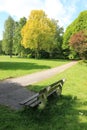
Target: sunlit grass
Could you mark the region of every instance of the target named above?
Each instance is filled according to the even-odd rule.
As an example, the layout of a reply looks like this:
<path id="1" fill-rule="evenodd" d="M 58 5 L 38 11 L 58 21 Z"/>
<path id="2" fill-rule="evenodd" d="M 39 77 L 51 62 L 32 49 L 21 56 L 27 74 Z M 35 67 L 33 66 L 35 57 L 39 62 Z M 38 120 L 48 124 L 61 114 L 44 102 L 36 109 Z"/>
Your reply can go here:
<path id="1" fill-rule="evenodd" d="M 59 66 L 63 64 L 70 62 L 66 60 L 39 60 L 33 59 L 19 58 L 15 57 L 11 58 L 7 56 L 0 56 L 0 79 L 5 79 L 11 77 L 16 77 L 32 73 L 39 71 L 46 70 L 44 69 L 49 69 L 54 67 Z"/>

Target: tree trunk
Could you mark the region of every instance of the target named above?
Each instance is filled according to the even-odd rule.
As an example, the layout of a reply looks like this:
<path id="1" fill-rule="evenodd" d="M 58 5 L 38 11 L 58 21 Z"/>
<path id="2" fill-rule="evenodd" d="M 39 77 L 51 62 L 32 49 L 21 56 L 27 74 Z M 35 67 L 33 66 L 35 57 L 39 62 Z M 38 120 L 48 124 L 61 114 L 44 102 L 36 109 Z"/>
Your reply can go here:
<path id="1" fill-rule="evenodd" d="M 52 57 L 52 52 L 49 52 L 50 60 Z"/>
<path id="2" fill-rule="evenodd" d="M 10 54 L 10 58 L 12 58 L 12 54 Z"/>
<path id="3" fill-rule="evenodd" d="M 12 50 L 10 50 L 10 58 L 12 58 Z"/>
<path id="4" fill-rule="evenodd" d="M 36 49 L 35 52 L 35 59 L 39 59 L 40 57 L 40 55 L 38 49 Z"/>

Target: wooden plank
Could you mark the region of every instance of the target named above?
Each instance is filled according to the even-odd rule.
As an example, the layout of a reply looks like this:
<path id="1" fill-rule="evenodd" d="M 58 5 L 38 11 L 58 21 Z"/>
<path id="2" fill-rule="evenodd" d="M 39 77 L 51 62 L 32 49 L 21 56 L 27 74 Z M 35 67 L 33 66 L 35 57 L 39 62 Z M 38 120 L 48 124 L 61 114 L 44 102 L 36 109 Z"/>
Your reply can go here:
<path id="1" fill-rule="evenodd" d="M 41 102 L 42 101 L 38 100 L 36 102 L 30 105 L 30 107 L 34 107 L 40 104 Z"/>
<path id="2" fill-rule="evenodd" d="M 36 93 L 36 94 L 20 102 L 21 105 L 23 105 L 35 98 L 39 96 L 39 93 Z"/>
<path id="3" fill-rule="evenodd" d="M 34 103 L 39 99 L 35 98 L 31 100 L 24 105 L 27 106 L 28 106 Z"/>
<path id="4" fill-rule="evenodd" d="M 52 95 L 55 91 L 56 93 L 56 90 L 54 90 L 48 94 L 48 96 Z"/>

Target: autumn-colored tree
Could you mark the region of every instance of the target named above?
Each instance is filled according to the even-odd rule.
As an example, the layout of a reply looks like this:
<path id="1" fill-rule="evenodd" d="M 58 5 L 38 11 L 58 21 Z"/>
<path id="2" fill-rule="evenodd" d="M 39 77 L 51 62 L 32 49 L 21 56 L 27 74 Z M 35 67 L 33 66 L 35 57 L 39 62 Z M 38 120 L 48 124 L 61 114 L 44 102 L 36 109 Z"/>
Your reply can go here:
<path id="1" fill-rule="evenodd" d="M 50 49 L 53 45 L 54 38 L 56 27 L 54 23 L 53 24 L 52 20 L 49 19 L 43 10 L 32 10 L 30 15 L 29 18 L 26 23 L 22 29 L 21 33 L 22 37 L 22 45 L 26 48 L 34 49 L 35 50 L 35 54 L 36 58 L 39 58 L 39 51 L 42 49 L 46 50 L 50 50 Z"/>
<path id="2" fill-rule="evenodd" d="M 70 41 L 70 46 L 73 47 L 75 51 L 79 53 L 80 57 L 80 58 L 84 58 L 87 59 L 87 32 L 85 31 L 80 31 L 71 36 Z"/>

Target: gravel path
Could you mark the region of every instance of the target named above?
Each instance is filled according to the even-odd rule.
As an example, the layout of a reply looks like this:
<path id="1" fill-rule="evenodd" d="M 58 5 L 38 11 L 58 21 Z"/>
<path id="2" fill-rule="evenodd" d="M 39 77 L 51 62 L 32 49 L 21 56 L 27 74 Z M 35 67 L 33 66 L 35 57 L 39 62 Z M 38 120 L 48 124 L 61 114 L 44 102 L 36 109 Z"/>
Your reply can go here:
<path id="1" fill-rule="evenodd" d="M 24 87 L 22 86 L 26 86 L 32 84 L 33 84 L 42 80 L 44 80 L 54 75 L 64 71 L 65 70 L 74 65 L 78 62 L 77 61 L 73 61 L 69 63 L 61 66 L 59 67 L 54 68 L 39 72 L 38 72 L 28 75 L 17 78 L 7 79 L 0 82 L 0 104 L 4 105 L 9 106 L 13 109 L 18 109 L 22 107 L 19 104 L 19 102 L 33 95 L 35 93 L 33 92 L 28 90 Z"/>

